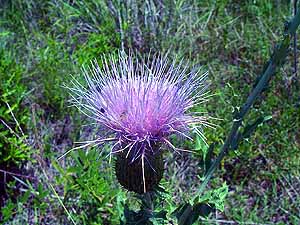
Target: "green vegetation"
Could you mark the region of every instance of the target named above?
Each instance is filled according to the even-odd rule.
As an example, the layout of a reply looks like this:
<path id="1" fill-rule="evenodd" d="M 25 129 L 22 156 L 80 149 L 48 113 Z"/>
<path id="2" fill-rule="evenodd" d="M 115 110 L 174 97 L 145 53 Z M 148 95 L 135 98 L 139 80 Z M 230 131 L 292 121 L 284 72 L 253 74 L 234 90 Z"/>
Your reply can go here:
<path id="1" fill-rule="evenodd" d="M 23 71 L 21 66 L 18 66 L 10 52 L 5 52 L 1 49 L 0 59 L 1 63 L 0 71 L 1 75 L 0 80 L 0 91 L 1 95 L 0 102 L 0 113 L 1 117 L 0 134 L 0 163 L 4 165 L 5 164 L 18 164 L 25 160 L 28 160 L 31 152 L 28 146 L 23 142 L 27 139 L 23 132 L 23 129 L 28 121 L 29 117 L 29 113 L 27 109 L 22 104 L 27 95 L 26 88 L 22 83 L 22 75 Z M 18 117 L 18 122 L 17 124 L 14 117 Z M 16 132 L 22 135 L 15 135 Z"/>
<path id="2" fill-rule="evenodd" d="M 176 218 L 182 216 L 183 211 L 190 207 L 195 216 L 188 219 L 191 224 L 224 224 L 228 223 L 273 224 L 300 224 L 300 101 L 299 96 L 300 78 L 294 74 L 293 51 L 289 53 L 284 67 L 276 74 L 263 94 L 255 103 L 247 119 L 254 122 L 261 117 L 268 119 L 260 124 L 254 133 L 226 156 L 201 200 L 204 203 L 191 207 L 190 203 L 200 186 L 205 172 L 210 165 L 209 154 L 214 159 L 229 132 L 235 108 L 242 105 L 283 32 L 285 22 L 293 16 L 291 0 L 250 0 L 242 2 L 233 0 L 185 1 L 181 0 L 155 1 L 103 1 L 89 0 L 79 1 L 49 0 L 27 1 L 0 1 L 0 221 L 9 224 L 120 224 L 149 217 L 149 209 L 153 210 L 156 219 L 151 219 L 152 224 L 162 224 L 163 217 L 177 225 Z M 105 154 L 100 154 L 100 149 L 109 150 L 105 146 L 76 150 L 59 160 L 56 159 L 75 146 L 76 141 L 91 140 L 102 132 L 90 125 L 90 121 L 67 101 L 71 98 L 63 85 L 70 82 L 71 75 L 79 77 L 81 65 L 86 65 L 92 60 L 108 53 L 114 53 L 121 49 L 134 49 L 142 54 L 151 51 L 165 52 L 204 66 L 203 71 L 209 70 L 211 82 L 210 90 L 214 95 L 205 106 L 195 110 L 206 109 L 212 117 L 223 119 L 211 121 L 219 126 L 215 129 L 204 129 L 208 144 L 217 143 L 212 153 L 195 134 L 195 142 L 175 140 L 176 144 L 192 149 L 199 149 L 199 154 L 167 155 L 165 175 L 162 184 L 163 191 L 153 199 L 152 205 L 121 188 L 114 177 L 113 168 Z M 209 215 L 196 220 L 196 211 Z M 207 214 L 211 210 L 205 203 L 209 203 L 215 213 Z M 162 210 L 168 210 L 166 216 Z M 140 224 L 147 224 L 142 219 Z"/>

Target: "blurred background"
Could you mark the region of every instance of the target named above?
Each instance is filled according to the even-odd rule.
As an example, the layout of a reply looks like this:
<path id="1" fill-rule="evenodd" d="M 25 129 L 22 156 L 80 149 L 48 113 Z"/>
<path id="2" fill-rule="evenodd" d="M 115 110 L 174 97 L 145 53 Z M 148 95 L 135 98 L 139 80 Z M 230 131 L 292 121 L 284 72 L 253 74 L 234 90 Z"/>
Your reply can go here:
<path id="1" fill-rule="evenodd" d="M 222 119 L 214 122 L 219 126 L 215 129 L 204 129 L 208 144 L 217 143 L 211 158 L 216 156 L 231 126 L 234 109 L 243 103 L 284 30 L 284 23 L 294 16 L 295 0 L 209 0 L 205 1 L 189 0 L 123 0 L 85 0 L 81 1 L 53 0 L 0 0 L 0 223 L 11 224 L 119 224 L 123 221 L 125 205 L 134 208 L 138 204 L 133 195 L 120 187 L 115 178 L 112 165 L 108 163 L 108 159 L 95 148 L 74 151 L 57 162 L 57 158 L 74 146 L 75 141 L 91 140 L 99 131 L 91 125 L 89 120 L 74 107 L 70 107 L 68 92 L 62 86 L 70 81 L 71 75 L 79 75 L 81 66 L 105 54 L 114 54 L 121 50 L 133 49 L 141 54 L 151 52 L 169 52 L 170 57 L 175 56 L 203 66 L 203 71 L 209 70 L 210 88 L 214 95 L 209 102 L 195 110 L 206 109 L 211 116 Z M 285 66 L 280 69 L 247 117 L 251 122 L 260 117 L 268 118 L 266 122 L 259 126 L 256 132 L 225 158 L 207 189 L 217 189 L 224 185 L 228 186 L 228 192 L 220 204 L 222 209 L 217 209 L 206 218 L 201 218 L 194 224 L 300 224 L 300 101 L 299 94 L 300 78 L 294 63 L 298 58 L 292 45 Z M 165 162 L 165 176 L 161 185 L 167 193 L 161 206 L 171 212 L 178 204 L 189 201 L 200 186 L 205 164 L 205 146 L 195 134 L 194 141 L 173 140 L 179 146 L 190 149 L 199 148 L 199 154 L 167 155 Z"/>

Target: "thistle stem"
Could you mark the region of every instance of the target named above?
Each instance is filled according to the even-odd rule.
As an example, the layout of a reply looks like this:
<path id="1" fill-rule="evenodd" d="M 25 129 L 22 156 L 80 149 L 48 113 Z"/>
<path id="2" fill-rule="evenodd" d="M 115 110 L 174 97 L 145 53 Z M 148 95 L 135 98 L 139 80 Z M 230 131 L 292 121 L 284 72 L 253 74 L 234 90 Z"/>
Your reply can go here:
<path id="1" fill-rule="evenodd" d="M 282 66 L 286 57 L 290 43 L 291 38 L 295 33 L 300 23 L 300 9 L 294 17 L 290 22 L 286 24 L 284 33 L 280 44 L 276 47 L 265 68 L 263 71 L 258 83 L 257 84 L 249 95 L 245 103 L 240 110 L 235 116 L 231 130 L 225 142 L 222 147 L 220 152 L 218 156 L 209 169 L 206 175 L 204 180 L 199 189 L 196 196 L 198 196 L 202 194 L 216 169 L 220 164 L 222 160 L 231 148 L 231 145 L 236 137 L 239 129 L 245 116 L 257 98 L 262 92 L 269 82 L 271 77 L 276 73 L 276 68 Z M 195 196 L 194 203 L 196 198 Z"/>

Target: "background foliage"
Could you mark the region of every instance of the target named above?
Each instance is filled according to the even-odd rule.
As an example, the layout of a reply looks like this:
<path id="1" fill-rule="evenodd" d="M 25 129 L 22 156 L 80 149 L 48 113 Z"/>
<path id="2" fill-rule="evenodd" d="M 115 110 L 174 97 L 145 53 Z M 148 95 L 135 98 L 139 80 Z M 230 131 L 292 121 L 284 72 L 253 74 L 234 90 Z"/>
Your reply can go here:
<path id="1" fill-rule="evenodd" d="M 69 1 L 64 0 L 10 1 L 0 1 L 0 208 L 0 221 L 7 224 L 119 224 L 131 218 L 141 218 L 138 210 L 143 201 L 120 187 L 115 180 L 112 167 L 98 149 L 77 150 L 58 162 L 56 158 L 74 146 L 74 141 L 89 140 L 100 132 L 86 125 L 90 122 L 68 103 L 69 95 L 62 86 L 70 80 L 70 74 L 80 74 L 80 66 L 105 53 L 113 53 L 120 49 L 134 48 L 141 53 L 152 51 L 169 52 L 170 56 L 175 55 L 204 66 L 210 72 L 211 90 L 215 95 L 205 107 L 212 116 L 222 119 L 215 130 L 209 129 L 205 130 L 208 143 L 220 143 L 210 155 L 214 158 L 229 129 L 234 109 L 244 101 L 281 33 L 286 20 L 292 17 L 293 1 L 283 0 L 249 0 L 245 1 L 225 0 L 198 1 L 194 0 L 140 1 L 97 0 Z M 222 166 L 212 181 L 203 201 L 208 202 L 217 209 L 204 218 L 190 220 L 196 224 L 231 223 L 270 224 L 300 224 L 300 182 L 299 178 L 300 170 L 300 121 L 299 76 L 294 71 L 292 51 L 285 65 L 271 82 L 268 89 L 256 103 L 249 116 L 252 121 L 261 116 L 268 117 L 268 121 L 262 124 L 250 138 L 246 140 L 222 162 Z M 161 185 L 166 191 L 153 202 L 157 219 L 151 220 L 153 224 L 162 224 L 161 216 L 176 224 L 176 218 L 181 212 L 179 208 L 189 207 L 188 203 L 198 189 L 208 163 L 205 159 L 206 147 L 195 134 L 195 142 L 176 140 L 184 147 L 200 149 L 198 155 L 167 155 L 165 163 L 165 178 Z M 161 209 L 167 209 L 168 215 L 161 214 Z M 194 210 L 203 210 L 199 204 Z M 224 189 L 227 195 L 224 200 Z"/>

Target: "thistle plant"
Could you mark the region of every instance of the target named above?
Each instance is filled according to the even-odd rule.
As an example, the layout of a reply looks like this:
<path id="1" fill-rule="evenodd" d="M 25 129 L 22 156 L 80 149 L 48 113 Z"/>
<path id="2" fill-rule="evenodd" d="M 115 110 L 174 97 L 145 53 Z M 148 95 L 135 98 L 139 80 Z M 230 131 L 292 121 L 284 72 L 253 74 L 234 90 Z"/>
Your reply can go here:
<path id="1" fill-rule="evenodd" d="M 204 138 L 202 131 L 202 126 L 212 126 L 208 121 L 208 116 L 200 112 L 192 112 L 191 109 L 196 105 L 200 105 L 207 101 L 208 95 L 206 90 L 208 86 L 207 73 L 200 74 L 200 68 L 195 66 L 191 69 L 182 59 L 179 63 L 177 59 L 169 61 L 167 55 L 151 54 L 141 60 L 136 54 L 127 54 L 121 52 L 116 56 L 102 57 L 100 63 L 93 61 L 90 66 L 82 68 L 86 84 L 82 84 L 76 79 L 72 79 L 72 87 L 67 87 L 71 92 L 73 102 L 82 112 L 108 131 L 108 135 L 85 143 L 82 147 L 90 145 L 98 146 L 109 142 L 111 146 L 109 157 L 115 156 L 115 172 L 120 184 L 128 190 L 141 194 L 155 189 L 163 175 L 163 152 L 169 150 L 179 153 L 183 151 L 192 152 L 192 150 L 187 150 L 176 147 L 172 142 L 172 136 L 176 135 L 185 138 L 191 139 L 191 131 L 195 132 L 200 136 Z"/>

